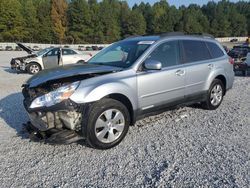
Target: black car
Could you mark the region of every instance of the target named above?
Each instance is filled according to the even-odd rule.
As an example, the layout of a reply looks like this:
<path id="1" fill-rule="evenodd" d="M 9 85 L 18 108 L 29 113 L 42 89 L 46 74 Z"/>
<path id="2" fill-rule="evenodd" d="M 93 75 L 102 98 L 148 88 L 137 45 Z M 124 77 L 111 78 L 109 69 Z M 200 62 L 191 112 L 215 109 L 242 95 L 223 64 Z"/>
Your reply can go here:
<path id="1" fill-rule="evenodd" d="M 234 46 L 233 49 L 228 52 L 228 55 L 236 60 L 236 59 L 246 57 L 248 52 L 250 52 L 250 47 L 244 46 Z"/>
<path id="2" fill-rule="evenodd" d="M 18 46 L 16 46 L 15 49 L 15 51 L 22 51 L 22 48 Z"/>
<path id="3" fill-rule="evenodd" d="M 231 39 L 230 42 L 238 42 L 238 39 L 234 38 L 235 39 Z"/>

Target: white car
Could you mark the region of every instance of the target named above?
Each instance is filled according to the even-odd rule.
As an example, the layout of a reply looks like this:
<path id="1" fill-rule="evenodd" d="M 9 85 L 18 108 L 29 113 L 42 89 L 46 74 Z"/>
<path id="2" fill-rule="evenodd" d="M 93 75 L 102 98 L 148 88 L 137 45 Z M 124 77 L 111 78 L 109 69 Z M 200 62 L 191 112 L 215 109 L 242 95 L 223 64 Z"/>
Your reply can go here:
<path id="1" fill-rule="evenodd" d="M 26 71 L 31 74 L 35 74 L 44 69 L 54 68 L 54 67 L 67 65 L 70 64 L 80 63 L 84 63 L 90 59 L 92 55 L 91 53 L 83 53 L 73 49 L 67 48 L 62 48 L 58 47 L 54 48 L 46 48 L 36 53 L 31 49 L 24 45 L 20 43 L 16 43 L 29 54 L 31 54 L 30 55 L 23 57 L 13 58 L 11 61 L 11 68 L 17 70 Z"/>

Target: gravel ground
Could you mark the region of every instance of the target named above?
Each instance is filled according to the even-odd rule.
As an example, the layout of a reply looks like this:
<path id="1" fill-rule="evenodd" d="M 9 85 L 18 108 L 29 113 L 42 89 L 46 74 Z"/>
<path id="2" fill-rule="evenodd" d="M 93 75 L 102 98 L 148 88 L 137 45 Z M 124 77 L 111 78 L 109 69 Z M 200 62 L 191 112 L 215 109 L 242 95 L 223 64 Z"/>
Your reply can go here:
<path id="1" fill-rule="evenodd" d="M 233 89 L 228 92 L 221 107 L 215 111 L 207 111 L 194 107 L 187 107 L 167 112 L 141 120 L 135 126 L 131 127 L 124 141 L 118 146 L 112 149 L 104 151 L 97 150 L 78 144 L 52 146 L 40 143 L 30 142 L 22 131 L 22 124 L 28 120 L 27 116 L 22 105 L 21 84 L 30 76 L 26 74 L 14 74 L 9 68 L 9 63 L 11 56 L 18 56 L 24 54 L 23 52 L 0 52 L 0 179 L 1 187 L 131 187 L 196 187 L 200 186 L 209 187 L 250 187 L 250 77 L 236 77 Z"/>

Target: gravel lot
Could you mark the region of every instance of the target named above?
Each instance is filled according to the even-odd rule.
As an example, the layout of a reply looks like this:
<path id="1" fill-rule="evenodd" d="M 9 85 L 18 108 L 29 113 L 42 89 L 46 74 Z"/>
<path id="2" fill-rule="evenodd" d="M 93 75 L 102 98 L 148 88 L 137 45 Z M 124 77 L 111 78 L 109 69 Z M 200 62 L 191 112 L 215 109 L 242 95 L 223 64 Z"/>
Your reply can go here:
<path id="1" fill-rule="evenodd" d="M 52 146 L 40 143 L 30 142 L 22 130 L 22 124 L 28 120 L 27 116 L 22 105 L 21 85 L 30 76 L 26 74 L 15 74 L 9 68 L 10 57 L 26 54 L 23 52 L 0 52 L 0 182 L 0 187 L 130 187 L 195 187 L 199 186 L 210 187 L 250 187 L 250 77 L 236 77 L 233 89 L 228 92 L 221 107 L 215 111 L 207 111 L 194 107 L 187 107 L 164 113 L 141 120 L 135 126 L 131 127 L 124 141 L 118 146 L 112 149 L 104 151 L 97 150 L 78 144 Z"/>

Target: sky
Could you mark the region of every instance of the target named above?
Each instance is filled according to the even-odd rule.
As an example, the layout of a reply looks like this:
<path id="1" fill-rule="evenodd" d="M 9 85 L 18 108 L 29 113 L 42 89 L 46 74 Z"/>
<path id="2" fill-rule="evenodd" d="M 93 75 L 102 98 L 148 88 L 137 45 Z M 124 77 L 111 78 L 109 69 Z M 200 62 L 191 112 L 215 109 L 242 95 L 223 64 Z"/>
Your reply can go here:
<path id="1" fill-rule="evenodd" d="M 210 1 L 208 0 L 167 0 L 170 5 L 175 5 L 177 7 L 181 6 L 179 5 L 184 5 L 188 6 L 190 4 L 197 4 L 199 5 L 208 4 L 206 3 Z M 150 2 L 148 3 L 152 4 L 158 1 L 159 0 L 127 0 L 128 4 L 132 7 L 135 3 L 139 4 L 141 2 L 146 2 L 144 3 Z M 232 2 L 236 2 L 240 0 L 238 0 L 229 0 Z M 218 0 L 213 0 L 216 2 L 218 2 Z M 250 0 L 246 0 L 244 1 L 248 1 Z"/>

